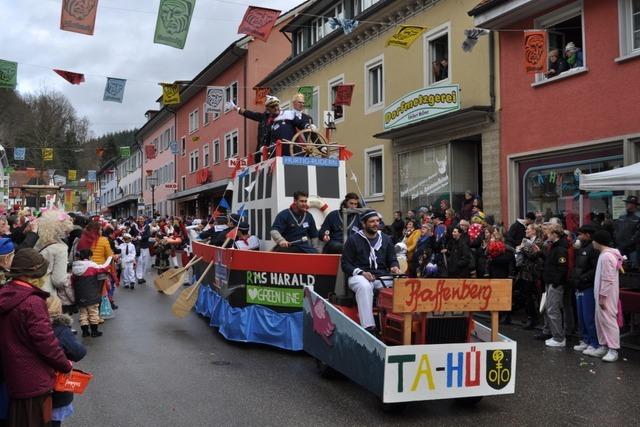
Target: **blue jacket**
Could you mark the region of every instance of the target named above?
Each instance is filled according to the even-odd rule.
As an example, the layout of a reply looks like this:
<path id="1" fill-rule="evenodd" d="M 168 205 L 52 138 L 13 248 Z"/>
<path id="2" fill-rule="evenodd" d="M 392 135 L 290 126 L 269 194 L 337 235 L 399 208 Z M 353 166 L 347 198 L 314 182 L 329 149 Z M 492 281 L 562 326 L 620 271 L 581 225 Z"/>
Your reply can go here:
<path id="1" fill-rule="evenodd" d="M 323 238 L 326 232 L 329 232 L 330 241 L 343 244 L 343 232 L 342 213 L 340 209 L 329 212 L 320 229 L 319 236 Z M 348 237 L 360 229 L 359 215 L 355 214 L 349 214 L 347 218 Z"/>
<path id="2" fill-rule="evenodd" d="M 378 275 L 388 274 L 391 268 L 399 266 L 396 256 L 393 243 L 390 237 L 383 233 L 379 232 L 378 235 L 381 240 L 379 249 L 375 250 L 376 261 L 377 267 L 370 258 L 371 251 L 371 247 L 367 238 L 360 234 L 352 234 L 345 243 L 341 261 L 342 270 L 348 276 L 352 276 L 359 271 L 366 271 Z"/>
<path id="3" fill-rule="evenodd" d="M 310 241 L 297 245 L 301 250 L 307 253 L 317 253 L 310 240 L 318 237 L 318 231 L 312 214 L 305 212 L 301 215 L 296 215 L 290 207 L 278 213 L 273 222 L 271 229 L 279 232 L 286 241 L 291 242 L 301 239 L 306 236 Z"/>

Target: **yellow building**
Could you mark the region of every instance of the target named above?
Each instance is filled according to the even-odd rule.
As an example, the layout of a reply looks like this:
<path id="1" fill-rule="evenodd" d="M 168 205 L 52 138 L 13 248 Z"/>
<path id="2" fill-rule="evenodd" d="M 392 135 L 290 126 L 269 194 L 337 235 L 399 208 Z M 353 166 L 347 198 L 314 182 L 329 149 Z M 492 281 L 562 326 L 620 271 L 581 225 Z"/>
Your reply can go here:
<path id="1" fill-rule="evenodd" d="M 466 189 L 482 196 L 485 212 L 500 214 L 499 167 L 499 143 L 496 110 L 497 75 L 491 71 L 497 45 L 491 35 L 482 35 L 471 52 L 463 52 L 464 30 L 473 28 L 473 20 L 467 14 L 479 0 L 336 0 L 313 2 L 282 30 L 292 37 L 292 56 L 260 83 L 280 98 L 285 108 L 300 86 L 313 86 L 312 106 L 307 111 L 323 133 L 326 111 L 333 110 L 337 84 L 355 84 L 351 105 L 342 107 L 342 117 L 335 119 L 334 141 L 347 145 L 354 154 L 348 165 L 359 179 L 349 181 L 350 191 L 357 191 L 359 186 L 369 206 L 379 209 L 389 219 L 394 210 L 406 210 L 431 205 L 438 209 L 442 200 L 459 211 Z M 401 25 L 427 27 L 407 49 L 386 43 Z M 332 28 L 332 18 L 357 20 L 360 24 L 348 34 L 339 27 Z"/>

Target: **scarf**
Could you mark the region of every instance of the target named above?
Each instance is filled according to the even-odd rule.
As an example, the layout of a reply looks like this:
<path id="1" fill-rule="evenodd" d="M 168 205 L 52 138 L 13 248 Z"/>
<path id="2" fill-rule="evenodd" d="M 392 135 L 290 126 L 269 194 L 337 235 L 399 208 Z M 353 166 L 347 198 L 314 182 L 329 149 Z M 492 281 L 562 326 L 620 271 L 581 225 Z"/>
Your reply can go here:
<path id="1" fill-rule="evenodd" d="M 566 59 L 567 63 L 572 67 L 574 66 L 577 60 L 577 53 L 571 56 Z"/>
<path id="2" fill-rule="evenodd" d="M 362 236 L 370 247 L 369 260 L 369 267 L 377 271 L 378 267 L 377 260 L 376 251 L 380 249 L 382 245 L 382 240 L 381 231 L 377 230 L 377 239 L 373 245 L 372 245 L 370 240 L 365 234 L 363 230 L 359 230 L 356 234 Z"/>

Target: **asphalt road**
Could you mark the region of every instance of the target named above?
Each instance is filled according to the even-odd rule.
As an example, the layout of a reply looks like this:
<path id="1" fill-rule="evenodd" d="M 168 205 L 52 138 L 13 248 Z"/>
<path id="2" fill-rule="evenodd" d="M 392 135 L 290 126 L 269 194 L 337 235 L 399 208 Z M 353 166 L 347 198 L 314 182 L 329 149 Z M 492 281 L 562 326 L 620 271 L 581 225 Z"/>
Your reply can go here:
<path id="1" fill-rule="evenodd" d="M 570 350 L 546 349 L 542 343 L 531 339 L 532 334 L 517 327 L 505 327 L 502 332 L 518 341 L 516 394 L 484 398 L 475 408 L 463 408 L 449 401 L 423 402 L 409 405 L 402 413 L 392 414 L 382 412 L 376 397 L 345 379 L 325 380 L 317 374 L 313 360 L 303 353 L 290 353 L 263 346 L 234 343 L 224 340 L 204 319 L 193 313 L 185 319 L 174 318 L 169 310 L 174 298 L 157 293 L 151 283 L 132 290 L 118 289 L 116 317 L 103 324 L 104 337 L 84 338 L 89 354 L 77 366 L 94 374 L 94 379 L 85 393 L 77 396 L 74 402 L 76 413 L 63 425 L 89 427 L 112 426 L 225 426 L 420 425 L 520 425 L 594 425 L 621 426 L 640 425 L 640 408 L 637 391 L 640 384 L 640 353 L 623 349 L 619 362 L 611 364 L 576 354 Z"/>

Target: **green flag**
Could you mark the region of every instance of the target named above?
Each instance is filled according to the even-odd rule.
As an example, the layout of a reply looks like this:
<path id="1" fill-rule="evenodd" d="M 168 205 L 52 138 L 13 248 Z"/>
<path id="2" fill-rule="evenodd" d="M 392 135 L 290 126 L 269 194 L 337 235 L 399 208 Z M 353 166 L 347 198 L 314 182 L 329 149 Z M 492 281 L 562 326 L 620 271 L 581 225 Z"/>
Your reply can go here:
<path id="1" fill-rule="evenodd" d="M 312 108 L 313 97 L 313 93 L 314 89 L 313 86 L 303 86 L 298 89 L 298 93 L 304 95 L 305 102 L 304 105 L 305 108 Z"/>
<path id="2" fill-rule="evenodd" d="M 17 62 L 8 61 L 0 60 L 0 87 L 4 88 L 8 88 L 15 89 L 17 82 Z"/>
<path id="3" fill-rule="evenodd" d="M 191 19 L 195 5 L 195 0 L 161 0 L 159 10 L 154 38 L 154 43 L 162 44 L 181 49 L 183 49 L 186 41 Z"/>
<path id="4" fill-rule="evenodd" d="M 125 159 L 129 158 L 131 154 L 130 151 L 130 147 L 126 146 L 123 146 L 119 147 L 119 153 L 121 158 Z"/>

